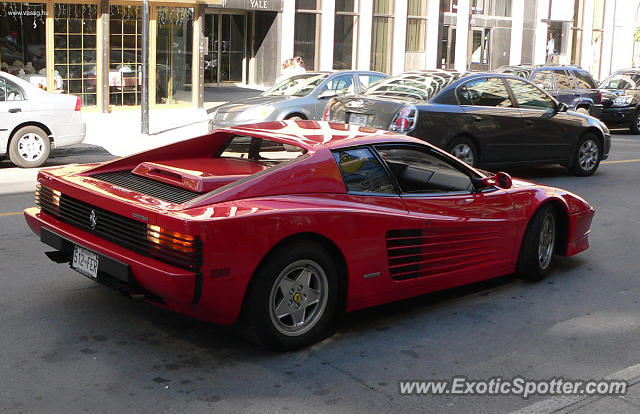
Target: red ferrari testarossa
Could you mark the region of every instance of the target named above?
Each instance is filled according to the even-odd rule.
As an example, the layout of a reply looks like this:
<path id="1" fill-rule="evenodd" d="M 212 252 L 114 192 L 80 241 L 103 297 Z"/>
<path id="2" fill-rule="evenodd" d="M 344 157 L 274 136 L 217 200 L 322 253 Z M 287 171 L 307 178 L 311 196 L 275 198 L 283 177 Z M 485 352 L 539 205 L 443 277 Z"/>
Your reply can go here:
<path id="1" fill-rule="evenodd" d="M 571 256 L 588 248 L 588 236 L 594 209 L 581 198 L 564 190 L 513 179 L 504 173 L 492 174 L 473 168 L 433 146 L 407 136 L 361 127 L 313 121 L 283 121 L 224 128 L 204 136 L 100 164 L 72 165 L 39 171 L 35 207 L 25 210 L 26 221 L 43 242 L 56 250 L 47 254 L 57 262 L 69 262 L 74 269 L 95 280 L 174 311 L 216 323 L 229 324 L 239 319 L 250 326 L 261 341 L 276 349 L 294 349 L 317 342 L 331 333 L 332 323 L 339 314 L 515 272 L 530 280 L 540 279 L 549 271 L 554 254 Z"/>

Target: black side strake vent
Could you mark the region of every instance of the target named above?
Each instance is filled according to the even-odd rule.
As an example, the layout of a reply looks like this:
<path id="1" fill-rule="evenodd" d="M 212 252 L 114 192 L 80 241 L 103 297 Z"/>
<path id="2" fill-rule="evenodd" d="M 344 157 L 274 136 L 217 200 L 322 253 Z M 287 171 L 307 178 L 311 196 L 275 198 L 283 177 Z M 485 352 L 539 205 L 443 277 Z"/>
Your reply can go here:
<path id="1" fill-rule="evenodd" d="M 128 170 L 94 174 L 92 177 L 112 184 L 125 189 L 131 190 L 165 201 L 177 204 L 181 204 L 193 200 L 202 194 L 189 190 L 145 177 L 134 174 Z"/>
<path id="2" fill-rule="evenodd" d="M 386 234 L 386 239 L 389 267 L 391 277 L 395 280 L 402 280 L 419 277 L 420 275 L 421 246 L 422 242 L 422 233 L 420 229 L 406 229 L 402 230 L 389 230 Z"/>

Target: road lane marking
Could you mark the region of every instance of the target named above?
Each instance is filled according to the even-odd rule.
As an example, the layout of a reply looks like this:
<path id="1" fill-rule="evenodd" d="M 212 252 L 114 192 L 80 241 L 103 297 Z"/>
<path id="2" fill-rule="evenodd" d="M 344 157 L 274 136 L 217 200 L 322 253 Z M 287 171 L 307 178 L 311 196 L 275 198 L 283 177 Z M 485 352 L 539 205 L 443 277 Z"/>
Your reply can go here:
<path id="1" fill-rule="evenodd" d="M 601 164 L 610 164 L 625 163 L 640 162 L 640 159 L 629 159 L 631 160 L 626 160 L 608 161 L 602 161 Z"/>
<path id="2" fill-rule="evenodd" d="M 0 213 L 0 217 L 9 216 L 13 216 L 23 214 L 23 212 L 21 211 L 19 212 L 14 212 Z"/>

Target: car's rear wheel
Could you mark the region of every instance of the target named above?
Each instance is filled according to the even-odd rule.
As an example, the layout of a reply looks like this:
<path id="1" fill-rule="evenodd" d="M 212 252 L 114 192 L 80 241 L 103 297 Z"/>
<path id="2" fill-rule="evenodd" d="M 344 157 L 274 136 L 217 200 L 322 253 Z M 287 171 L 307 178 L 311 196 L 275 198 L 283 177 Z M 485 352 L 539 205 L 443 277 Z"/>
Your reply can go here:
<path id="1" fill-rule="evenodd" d="M 590 176 L 597 170 L 602 156 L 602 151 L 600 143 L 594 134 L 590 133 L 586 133 L 578 142 L 574 155 L 572 171 L 579 176 Z"/>
<path id="2" fill-rule="evenodd" d="M 640 111 L 637 111 L 634 117 L 630 130 L 633 134 L 638 135 L 640 134 Z"/>
<path id="3" fill-rule="evenodd" d="M 523 279 L 530 281 L 536 281 L 545 277 L 549 272 L 552 266 L 553 256 L 555 251 L 558 232 L 557 227 L 558 220 L 556 214 L 552 205 L 545 205 L 532 218 L 525 232 L 517 264 L 516 274 Z"/>
<path id="4" fill-rule="evenodd" d="M 14 165 L 24 168 L 32 168 L 41 166 L 48 158 L 50 151 L 50 141 L 47 134 L 40 128 L 33 126 L 27 126 L 20 129 L 13 135 L 9 148 L 9 157 Z"/>
<path id="5" fill-rule="evenodd" d="M 455 138 L 447 147 L 447 151 L 457 158 L 463 161 L 472 166 L 477 167 L 479 162 L 478 156 L 478 152 L 474 143 L 470 139 L 462 137 L 464 138 Z"/>
<path id="6" fill-rule="evenodd" d="M 583 107 L 580 107 L 576 109 L 576 112 L 579 113 L 586 115 L 590 115 L 590 113 L 588 109 Z"/>
<path id="7" fill-rule="evenodd" d="M 319 244 L 309 241 L 305 241 L 282 247 L 271 256 L 257 273 L 247 294 L 245 320 L 262 343 L 273 349 L 284 351 L 296 349 L 311 345 L 324 339 L 331 331 L 338 302 L 338 284 L 336 267 L 331 255 Z"/>

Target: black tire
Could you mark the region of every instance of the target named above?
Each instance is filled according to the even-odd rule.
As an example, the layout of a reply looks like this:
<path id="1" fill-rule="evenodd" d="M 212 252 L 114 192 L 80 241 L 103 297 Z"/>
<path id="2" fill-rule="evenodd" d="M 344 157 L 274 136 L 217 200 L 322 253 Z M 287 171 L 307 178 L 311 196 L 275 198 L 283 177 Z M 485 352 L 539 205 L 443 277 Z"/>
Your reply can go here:
<path id="1" fill-rule="evenodd" d="M 558 218 L 552 205 L 546 205 L 537 211 L 529 223 L 525 231 L 518 259 L 516 271 L 516 275 L 521 278 L 528 281 L 537 281 L 543 279 L 549 272 L 552 266 L 553 261 L 553 257 L 558 239 Z M 548 220 L 551 220 L 552 228 L 550 233 L 546 226 Z M 550 245 L 548 238 L 551 235 Z M 547 230 L 544 235 L 543 230 Z"/>
<path id="2" fill-rule="evenodd" d="M 572 172 L 578 176 L 591 176 L 597 169 L 602 157 L 602 146 L 599 139 L 592 133 L 587 132 L 578 141 L 573 155 Z"/>
<path id="3" fill-rule="evenodd" d="M 586 115 L 590 115 L 590 113 L 588 109 L 583 107 L 579 107 L 581 108 L 577 108 L 576 111 L 578 113 Z"/>
<path id="4" fill-rule="evenodd" d="M 260 342 L 273 350 L 288 351 L 305 347 L 321 341 L 332 332 L 339 300 L 338 276 L 334 261 L 329 253 L 319 244 L 308 240 L 284 246 L 276 251 L 256 272 L 248 290 L 243 311 L 243 325 L 247 325 Z M 318 299 L 317 303 L 305 306 L 305 301 L 313 297 Z M 300 318 L 300 311 L 302 316 L 299 326 L 295 326 L 294 313 Z M 305 272 L 309 272 L 309 284 L 304 282 Z M 279 308 L 282 313 L 280 317 L 277 312 Z"/>
<path id="5" fill-rule="evenodd" d="M 457 158 L 475 167 L 479 166 L 479 156 L 478 151 L 473 141 L 468 138 L 464 137 L 459 137 L 461 138 L 456 138 L 449 143 L 446 150 Z"/>
<path id="6" fill-rule="evenodd" d="M 9 148 L 9 156 L 12 163 L 17 166 L 23 168 L 33 168 L 41 166 L 47 159 L 50 153 L 50 141 L 48 135 L 40 128 L 33 126 L 27 126 L 20 129 L 12 136 Z"/>
<path id="7" fill-rule="evenodd" d="M 631 133 L 635 135 L 640 135 L 640 110 L 638 111 L 637 111 L 633 119 L 633 123 L 631 124 L 630 129 Z"/>

